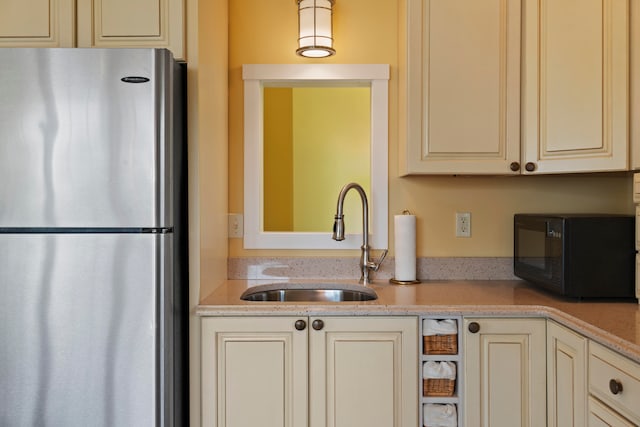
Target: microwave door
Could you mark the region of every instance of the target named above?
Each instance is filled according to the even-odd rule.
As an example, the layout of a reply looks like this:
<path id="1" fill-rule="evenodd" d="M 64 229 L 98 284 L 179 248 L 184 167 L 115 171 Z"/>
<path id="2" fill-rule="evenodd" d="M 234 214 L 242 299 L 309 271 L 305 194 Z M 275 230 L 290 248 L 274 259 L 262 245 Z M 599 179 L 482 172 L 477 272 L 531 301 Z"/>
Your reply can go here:
<path id="1" fill-rule="evenodd" d="M 540 221 L 526 226 L 522 225 L 517 229 L 518 236 L 518 246 L 517 257 L 519 262 L 529 267 L 546 278 L 550 273 L 545 254 L 549 245 L 546 237 L 547 231 L 547 223 Z"/>
<path id="2" fill-rule="evenodd" d="M 515 275 L 537 283 L 551 289 L 557 290 L 561 285 L 558 281 L 561 277 L 561 273 L 558 269 L 561 264 L 561 231 L 557 229 L 562 226 L 551 221 L 541 219 L 536 221 L 528 221 L 524 223 L 517 223 L 515 230 L 516 234 L 515 259 Z"/>

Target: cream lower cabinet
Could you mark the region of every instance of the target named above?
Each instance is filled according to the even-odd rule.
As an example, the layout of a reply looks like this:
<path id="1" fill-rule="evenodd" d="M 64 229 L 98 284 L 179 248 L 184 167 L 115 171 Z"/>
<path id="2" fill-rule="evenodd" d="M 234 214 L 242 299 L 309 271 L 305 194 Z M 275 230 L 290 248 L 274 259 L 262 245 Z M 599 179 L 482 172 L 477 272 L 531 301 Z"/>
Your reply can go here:
<path id="1" fill-rule="evenodd" d="M 465 318 L 463 331 L 464 355 L 464 427 L 510 427 L 527 426 L 534 427 L 546 425 L 547 419 L 546 402 L 546 355 L 545 350 L 546 320 L 537 318 Z"/>
<path id="2" fill-rule="evenodd" d="M 0 47 L 157 47 L 170 49 L 176 58 L 185 60 L 185 30 L 184 26 L 185 12 L 185 0 L 3 0 L 0 9 Z"/>
<path id="3" fill-rule="evenodd" d="M 202 396 L 203 426 L 240 427 L 258 425 L 262 427 L 392 427 L 414 427 L 418 425 L 417 317 L 238 317 L 232 318 L 204 317 L 202 321 Z"/>
<path id="4" fill-rule="evenodd" d="M 587 415 L 587 342 L 586 338 L 550 320 L 547 323 L 547 395 L 548 427 L 580 427 L 586 425 Z"/>
<path id="5" fill-rule="evenodd" d="M 589 410 L 588 427 L 637 427 L 637 425 L 630 422 L 613 410 L 591 396 L 589 398 Z"/>
<path id="6" fill-rule="evenodd" d="M 633 361 L 591 340 L 589 344 L 588 365 L 589 413 L 588 426 L 640 426 L 640 365 Z"/>

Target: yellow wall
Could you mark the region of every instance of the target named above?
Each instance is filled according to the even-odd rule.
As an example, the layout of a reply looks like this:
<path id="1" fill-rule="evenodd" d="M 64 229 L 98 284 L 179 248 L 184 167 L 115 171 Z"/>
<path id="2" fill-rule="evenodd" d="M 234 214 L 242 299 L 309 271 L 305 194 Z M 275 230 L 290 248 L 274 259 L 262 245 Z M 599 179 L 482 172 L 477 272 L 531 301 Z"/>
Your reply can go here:
<path id="1" fill-rule="evenodd" d="M 423 176 L 402 178 L 398 176 L 398 144 L 400 120 L 398 110 L 405 97 L 398 91 L 398 74 L 404 70 L 398 59 L 403 23 L 399 12 L 404 2 L 385 0 L 337 0 L 335 5 L 334 32 L 336 55 L 325 59 L 307 59 L 296 56 L 297 9 L 293 0 L 244 0 L 229 2 L 229 207 L 231 212 L 243 212 L 243 99 L 241 67 L 245 63 L 385 63 L 391 65 L 389 129 L 389 240 L 393 247 L 393 215 L 407 208 L 418 217 L 417 252 L 419 256 L 512 256 L 512 215 L 516 212 L 570 212 L 602 211 L 632 214 L 631 178 L 627 176 L 581 176 L 461 177 Z M 342 255 L 356 255 L 356 251 L 289 251 L 243 250 L 241 239 L 229 239 L 229 257 L 251 256 Z M 454 238 L 454 219 L 456 211 L 472 212 L 472 238 Z"/>
<path id="2" fill-rule="evenodd" d="M 294 223 L 293 176 L 293 156 L 294 148 L 292 104 L 293 94 L 293 88 L 277 87 L 263 89 L 264 113 L 264 190 L 264 231 L 282 231 L 293 230 Z"/>

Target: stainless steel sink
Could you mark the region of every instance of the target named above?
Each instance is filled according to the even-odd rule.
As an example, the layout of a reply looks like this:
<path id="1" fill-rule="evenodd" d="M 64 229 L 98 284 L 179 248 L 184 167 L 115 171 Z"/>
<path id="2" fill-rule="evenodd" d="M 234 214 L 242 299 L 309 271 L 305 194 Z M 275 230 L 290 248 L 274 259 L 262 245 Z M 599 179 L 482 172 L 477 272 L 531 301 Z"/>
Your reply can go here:
<path id="1" fill-rule="evenodd" d="M 341 284 L 331 283 L 271 283 L 273 284 L 260 285 L 247 289 L 241 296 L 241 300 L 250 301 L 313 302 L 347 302 L 368 301 L 377 299 L 377 295 L 375 291 L 362 285 Z"/>

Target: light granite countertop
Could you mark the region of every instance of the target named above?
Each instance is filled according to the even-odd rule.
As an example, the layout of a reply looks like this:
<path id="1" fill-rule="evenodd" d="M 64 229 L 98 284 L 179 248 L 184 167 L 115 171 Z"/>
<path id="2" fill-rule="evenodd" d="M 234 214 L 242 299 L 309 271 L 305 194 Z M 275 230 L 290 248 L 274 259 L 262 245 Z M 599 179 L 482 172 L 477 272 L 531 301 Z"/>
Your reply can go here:
<path id="1" fill-rule="evenodd" d="M 640 306 L 635 302 L 578 301 L 557 297 L 518 280 L 430 281 L 415 285 L 392 285 L 385 281 L 374 282 L 370 287 L 378 294 L 378 300 L 362 302 L 249 302 L 241 300 L 240 296 L 247 288 L 265 283 L 284 282 L 288 280 L 229 280 L 202 299 L 195 312 L 202 316 L 296 315 L 315 316 L 362 315 L 366 316 L 397 315 L 448 315 L 506 317 L 543 317 L 554 320 L 640 363 Z M 356 281 L 317 279 L 294 280 L 300 284 L 334 282 L 355 284 Z"/>

